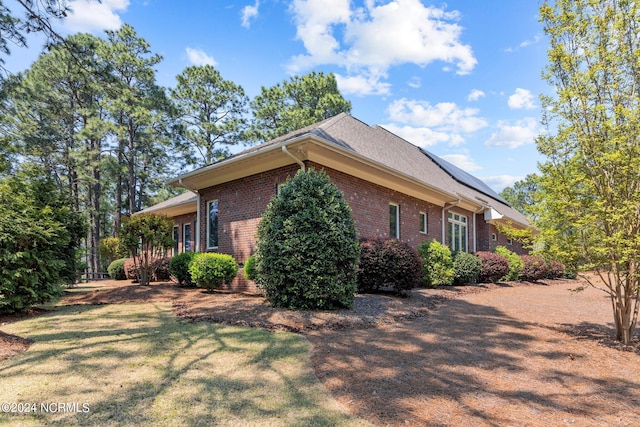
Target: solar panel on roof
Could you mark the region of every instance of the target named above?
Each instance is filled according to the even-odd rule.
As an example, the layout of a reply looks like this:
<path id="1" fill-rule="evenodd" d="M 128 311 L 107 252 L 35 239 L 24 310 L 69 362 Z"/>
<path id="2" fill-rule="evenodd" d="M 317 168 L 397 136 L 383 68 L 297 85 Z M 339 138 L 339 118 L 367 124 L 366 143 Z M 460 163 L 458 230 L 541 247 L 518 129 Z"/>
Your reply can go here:
<path id="1" fill-rule="evenodd" d="M 482 181 L 449 162 L 437 156 L 422 148 L 419 149 L 452 177 L 457 181 L 490 197 L 504 204 L 509 205 L 507 201 L 505 200 L 498 194 Z"/>

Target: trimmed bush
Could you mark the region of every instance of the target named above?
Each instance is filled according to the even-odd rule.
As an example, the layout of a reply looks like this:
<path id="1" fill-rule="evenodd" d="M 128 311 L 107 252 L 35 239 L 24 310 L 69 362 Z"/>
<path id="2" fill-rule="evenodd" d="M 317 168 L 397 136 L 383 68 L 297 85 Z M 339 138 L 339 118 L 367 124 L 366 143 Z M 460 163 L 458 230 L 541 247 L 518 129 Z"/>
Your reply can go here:
<path id="1" fill-rule="evenodd" d="M 195 252 L 184 252 L 174 256 L 170 259 L 169 264 L 171 274 L 175 277 L 178 282 L 178 286 L 193 286 L 194 284 L 189 271 L 189 267 L 191 262 L 196 254 Z"/>
<path id="2" fill-rule="evenodd" d="M 358 258 L 360 249 L 350 208 L 344 199 L 344 195 L 330 180 L 325 172 L 309 168 L 306 172 L 300 171 L 283 185 L 279 195 L 271 200 L 259 223 L 256 259 L 256 283 L 265 293 L 272 305 L 292 309 L 334 309 L 352 306 L 357 288 L 356 278 Z"/>
<path id="3" fill-rule="evenodd" d="M 192 280 L 200 287 L 210 290 L 221 287 L 222 283 L 231 283 L 238 271 L 238 265 L 235 260 L 231 255 L 215 253 L 198 253 L 193 258 L 189 266 L 189 270 Z"/>
<path id="4" fill-rule="evenodd" d="M 126 278 L 126 279 L 130 280 L 134 283 L 138 283 L 139 281 L 137 268 L 136 270 L 133 258 L 126 258 L 123 265 Z"/>
<path id="5" fill-rule="evenodd" d="M 565 273 L 565 267 L 562 263 L 552 260 L 547 262 L 547 273 L 546 278 L 551 279 L 559 279 L 564 277 Z"/>
<path id="6" fill-rule="evenodd" d="M 126 280 L 127 278 L 125 273 L 124 266 L 126 258 L 122 258 L 114 261 L 108 266 L 107 270 L 109 275 L 111 279 L 116 280 Z"/>
<path id="7" fill-rule="evenodd" d="M 153 261 L 151 265 L 151 281 L 167 281 L 171 280 L 170 262 L 170 258 L 166 257 L 158 258 Z"/>
<path id="8" fill-rule="evenodd" d="M 522 280 L 529 281 L 535 281 L 540 280 L 546 277 L 547 273 L 547 268 L 546 264 L 542 258 L 536 256 L 526 255 L 522 255 L 521 258 L 523 262 L 523 268 L 521 274 Z"/>
<path id="9" fill-rule="evenodd" d="M 245 279 L 251 280 L 255 280 L 256 276 L 256 272 L 255 257 L 254 255 L 251 255 L 246 261 L 243 268 L 243 275 Z"/>
<path id="10" fill-rule="evenodd" d="M 520 256 L 503 246 L 499 246 L 494 249 L 494 252 L 505 257 L 508 261 L 509 269 L 508 273 L 504 277 L 499 280 L 503 281 L 514 281 L 519 279 L 523 266 L 523 262 Z"/>
<path id="11" fill-rule="evenodd" d="M 451 252 L 449 248 L 435 240 L 425 241 L 418 247 L 418 252 L 423 261 L 423 272 L 422 283 L 427 286 L 450 285 L 453 283 L 454 275 L 453 261 Z"/>
<path id="12" fill-rule="evenodd" d="M 509 273 L 509 265 L 507 259 L 503 256 L 492 252 L 480 251 L 476 255 L 481 262 L 482 268 L 478 279 L 480 283 L 494 283 L 499 281 Z"/>
<path id="13" fill-rule="evenodd" d="M 453 283 L 456 285 L 462 285 L 470 283 L 476 283 L 477 280 L 481 272 L 482 267 L 482 263 L 478 257 L 466 252 L 457 252 L 453 258 L 453 264 L 454 274 Z"/>
<path id="14" fill-rule="evenodd" d="M 362 239 L 361 244 L 360 259 L 358 267 L 358 292 L 370 292 L 388 288 L 400 294 L 415 287 L 419 284 L 422 274 L 422 261 L 417 251 L 407 244 L 394 239 Z"/>

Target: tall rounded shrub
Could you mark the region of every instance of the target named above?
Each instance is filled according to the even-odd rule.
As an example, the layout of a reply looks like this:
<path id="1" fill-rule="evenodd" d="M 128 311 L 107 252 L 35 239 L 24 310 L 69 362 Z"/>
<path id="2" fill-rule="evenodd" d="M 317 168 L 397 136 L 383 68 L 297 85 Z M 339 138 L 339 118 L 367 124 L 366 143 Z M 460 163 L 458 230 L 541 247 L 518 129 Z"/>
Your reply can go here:
<path id="1" fill-rule="evenodd" d="M 480 259 L 482 267 L 478 280 L 482 283 L 492 283 L 500 281 L 509 271 L 509 265 L 507 260 L 504 256 L 490 252 L 480 251 L 475 255 Z"/>
<path id="2" fill-rule="evenodd" d="M 482 264 L 479 258 L 467 252 L 457 252 L 453 258 L 453 264 L 454 274 L 453 283 L 456 285 L 462 285 L 476 282 L 482 269 Z"/>
<path id="3" fill-rule="evenodd" d="M 514 281 L 519 279 L 524 264 L 520 256 L 503 246 L 497 246 L 494 250 L 495 253 L 500 255 L 506 258 L 508 262 L 509 268 L 508 273 L 502 278 L 499 280 L 508 281 Z"/>
<path id="4" fill-rule="evenodd" d="M 435 240 L 425 241 L 418 247 L 418 251 L 423 261 L 423 276 L 422 281 L 426 286 L 449 285 L 453 284 L 454 272 L 451 250 L 446 246 Z"/>
<path id="5" fill-rule="evenodd" d="M 193 258 L 189 266 L 189 272 L 193 281 L 200 287 L 210 290 L 221 287 L 225 283 L 231 283 L 238 271 L 238 264 L 231 255 L 215 253 L 198 253 Z"/>
<path id="6" fill-rule="evenodd" d="M 422 274 L 422 261 L 417 251 L 407 244 L 394 239 L 362 239 L 361 244 L 361 250 L 358 268 L 358 292 L 370 292 L 388 287 L 400 294 L 419 285 Z"/>
<path id="7" fill-rule="evenodd" d="M 326 173 L 311 168 L 306 172 L 300 171 L 281 188 L 280 194 L 271 200 L 259 225 L 256 258 L 256 282 L 274 306 L 296 309 L 331 309 L 349 307 L 353 304 L 356 290 L 356 271 L 360 247 L 350 209 L 342 193 L 330 180 Z"/>

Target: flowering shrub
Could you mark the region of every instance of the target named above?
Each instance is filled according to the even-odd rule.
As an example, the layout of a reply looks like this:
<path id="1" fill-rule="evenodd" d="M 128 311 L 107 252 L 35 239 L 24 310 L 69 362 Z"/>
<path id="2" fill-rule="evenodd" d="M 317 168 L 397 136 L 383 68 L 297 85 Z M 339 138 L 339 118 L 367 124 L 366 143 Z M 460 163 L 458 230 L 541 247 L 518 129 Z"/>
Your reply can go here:
<path id="1" fill-rule="evenodd" d="M 536 256 L 526 255 L 522 255 L 521 258 L 523 262 L 523 268 L 521 274 L 522 280 L 531 281 L 536 281 L 545 278 L 547 274 L 547 268 L 546 264 L 542 258 Z"/>
<path id="2" fill-rule="evenodd" d="M 407 244 L 394 239 L 365 239 L 361 241 L 360 259 L 358 267 L 357 283 L 359 292 L 369 292 L 389 287 L 399 294 L 417 286 L 422 275 L 422 261 L 417 251 Z"/>
<path id="3" fill-rule="evenodd" d="M 504 256 L 491 252 L 479 251 L 476 255 L 481 262 L 482 268 L 478 280 L 482 283 L 493 283 L 498 281 L 505 277 L 509 271 L 509 265 L 507 260 Z"/>

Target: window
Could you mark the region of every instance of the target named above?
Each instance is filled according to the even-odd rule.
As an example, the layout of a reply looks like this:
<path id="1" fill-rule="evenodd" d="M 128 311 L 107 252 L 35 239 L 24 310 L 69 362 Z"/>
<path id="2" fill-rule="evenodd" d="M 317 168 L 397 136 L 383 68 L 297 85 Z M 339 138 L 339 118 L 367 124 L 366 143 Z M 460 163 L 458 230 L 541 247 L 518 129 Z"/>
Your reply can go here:
<path id="1" fill-rule="evenodd" d="M 390 204 L 389 207 L 390 232 L 390 237 L 398 239 L 400 238 L 400 232 L 399 209 L 399 205 L 394 204 Z"/>
<path id="2" fill-rule="evenodd" d="M 494 233 L 492 233 L 492 241 L 497 241 L 497 235 Z"/>
<path id="3" fill-rule="evenodd" d="M 208 202 L 208 211 L 207 234 L 207 248 L 212 249 L 218 248 L 218 208 L 218 200 Z"/>
<path id="4" fill-rule="evenodd" d="M 183 229 L 183 251 L 187 252 L 192 251 L 191 243 L 192 239 L 191 232 L 191 224 L 184 224 Z"/>
<path id="5" fill-rule="evenodd" d="M 426 234 L 427 232 L 427 214 L 423 212 L 420 212 L 419 215 L 419 229 L 420 233 L 422 233 Z"/>
<path id="6" fill-rule="evenodd" d="M 512 239 L 508 238 L 510 239 L 507 239 L 507 243 L 508 245 L 512 245 L 513 243 Z"/>
<path id="7" fill-rule="evenodd" d="M 179 240 L 178 232 L 178 228 L 179 227 L 175 226 L 173 228 L 173 239 L 174 243 L 173 250 L 173 255 L 177 255 L 179 252 L 179 245 L 178 238 Z"/>
<path id="8" fill-rule="evenodd" d="M 453 213 L 448 213 L 449 233 L 449 246 L 452 252 L 467 251 L 467 219 L 465 216 Z"/>

